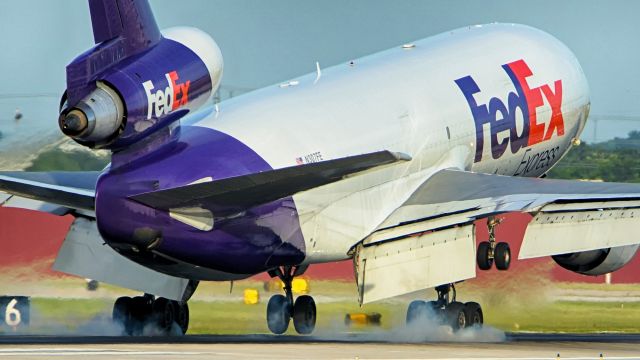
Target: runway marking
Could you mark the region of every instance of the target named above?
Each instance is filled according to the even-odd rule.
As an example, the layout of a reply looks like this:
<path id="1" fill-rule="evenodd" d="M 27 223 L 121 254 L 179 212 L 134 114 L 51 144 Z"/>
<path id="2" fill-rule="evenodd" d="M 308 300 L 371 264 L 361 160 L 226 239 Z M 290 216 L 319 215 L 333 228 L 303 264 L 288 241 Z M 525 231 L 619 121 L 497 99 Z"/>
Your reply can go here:
<path id="1" fill-rule="evenodd" d="M 23 356 L 27 355 L 32 356 L 88 356 L 92 355 L 96 356 L 101 355 L 141 356 L 144 355 L 202 355 L 208 353 L 196 352 L 156 351 L 115 350 L 111 349 L 95 349 L 89 350 L 85 349 L 63 348 L 39 348 L 33 349 L 11 348 L 0 349 L 0 357 L 19 356 Z"/>

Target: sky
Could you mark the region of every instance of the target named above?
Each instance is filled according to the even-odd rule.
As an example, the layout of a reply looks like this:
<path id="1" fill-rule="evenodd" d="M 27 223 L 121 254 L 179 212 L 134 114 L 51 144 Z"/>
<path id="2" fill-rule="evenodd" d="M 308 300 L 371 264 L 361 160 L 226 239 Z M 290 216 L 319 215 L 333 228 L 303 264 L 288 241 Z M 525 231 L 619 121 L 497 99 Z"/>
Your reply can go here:
<path id="1" fill-rule="evenodd" d="M 640 10 L 640 0 L 544 0 L 528 1 L 508 0 L 275 0 L 149 0 L 161 28 L 179 25 L 195 26 L 209 33 L 219 44 L 226 63 L 222 86 L 254 89 L 315 71 L 316 60 L 323 68 L 395 46 L 467 25 L 496 22 L 510 22 L 526 24 L 549 32 L 569 46 L 580 61 L 591 87 L 593 119 L 597 120 L 597 135 L 599 140 L 640 128 L 640 109 L 636 106 L 640 91 L 637 85 L 640 79 L 640 23 L 636 20 Z M 1 125 L 4 119 L 11 118 L 16 107 L 20 107 L 26 118 L 49 118 L 55 125 L 57 102 L 65 87 L 65 66 L 77 55 L 93 45 L 87 0 L 0 0 L 0 119 L 0 131 L 12 131 Z M 41 94 L 47 97 L 14 99 L 14 94 Z M 592 136 L 595 121 L 591 122 L 584 135 Z"/>

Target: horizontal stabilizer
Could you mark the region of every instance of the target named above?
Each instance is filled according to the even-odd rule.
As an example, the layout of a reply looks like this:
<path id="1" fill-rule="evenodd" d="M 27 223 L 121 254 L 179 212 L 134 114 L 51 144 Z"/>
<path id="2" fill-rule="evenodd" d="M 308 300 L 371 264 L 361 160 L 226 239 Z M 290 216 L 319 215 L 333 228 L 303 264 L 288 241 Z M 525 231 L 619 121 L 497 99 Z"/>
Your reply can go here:
<path id="1" fill-rule="evenodd" d="M 79 209 L 93 211 L 95 199 L 95 187 L 100 172 L 95 172 L 0 172 L 0 191 L 4 192 L 24 198 L 60 205 L 74 209 Z"/>
<path id="2" fill-rule="evenodd" d="M 271 202 L 307 190 L 340 180 L 350 175 L 381 166 L 411 159 L 408 155 L 386 151 L 372 153 L 290 167 L 189 185 L 168 189 L 155 191 L 132 196 L 133 200 L 157 209 L 168 210 L 178 208 L 194 208 L 208 205 L 215 207 L 217 216 L 245 210 L 254 206 Z"/>

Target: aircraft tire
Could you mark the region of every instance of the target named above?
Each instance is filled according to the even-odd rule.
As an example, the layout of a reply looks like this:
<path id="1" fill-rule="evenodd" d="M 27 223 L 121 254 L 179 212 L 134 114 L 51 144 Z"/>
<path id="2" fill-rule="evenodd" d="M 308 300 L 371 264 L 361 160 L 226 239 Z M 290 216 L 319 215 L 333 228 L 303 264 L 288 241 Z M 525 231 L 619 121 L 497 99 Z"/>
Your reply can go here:
<path id="1" fill-rule="evenodd" d="M 162 297 L 157 299 L 153 302 L 152 309 L 152 318 L 155 322 L 155 324 L 160 332 L 164 335 L 170 334 L 171 329 L 176 319 L 176 315 L 175 302 Z"/>
<path id="2" fill-rule="evenodd" d="M 406 324 L 409 325 L 417 324 L 425 318 L 426 318 L 427 303 L 422 300 L 413 300 L 409 305 L 407 309 L 406 318 Z"/>
<path id="3" fill-rule="evenodd" d="M 511 255 L 509 244 L 505 242 L 500 242 L 496 244 L 494 255 L 496 267 L 499 270 L 503 271 L 508 269 L 510 265 Z"/>
<path id="4" fill-rule="evenodd" d="M 267 310 L 267 323 L 270 331 L 275 334 L 283 334 L 287 330 L 290 320 L 289 302 L 286 297 L 280 294 L 276 294 L 271 297 L 268 303 Z"/>
<path id="5" fill-rule="evenodd" d="M 153 311 L 152 306 L 148 299 L 141 296 L 131 298 L 130 302 L 129 307 L 131 315 L 131 320 L 128 326 L 130 335 L 139 336 L 143 334 L 144 327 L 149 318 Z"/>
<path id="6" fill-rule="evenodd" d="M 189 316 L 190 316 L 188 304 L 187 302 L 176 302 L 176 322 L 179 326 L 181 330 L 183 335 L 187 332 L 189 324 Z"/>
<path id="7" fill-rule="evenodd" d="M 481 307 L 478 303 L 474 302 L 467 302 L 465 305 L 466 325 L 468 327 L 481 327 L 483 323 L 483 315 Z"/>
<path id="8" fill-rule="evenodd" d="M 315 328 L 316 320 L 316 307 L 315 302 L 311 296 L 303 295 L 297 298 L 294 305 L 293 314 L 293 322 L 296 332 L 304 335 L 311 334 Z"/>
<path id="9" fill-rule="evenodd" d="M 132 299 L 129 297 L 120 297 L 115 301 L 112 313 L 112 319 L 114 323 L 122 326 L 125 334 L 128 335 L 132 335 L 132 325 L 131 327 L 132 319 L 131 307 Z"/>
<path id="10" fill-rule="evenodd" d="M 490 247 L 490 243 L 488 241 L 484 241 L 479 243 L 477 251 L 477 263 L 478 267 L 482 270 L 487 270 L 491 269 L 494 260 L 489 258 Z"/>
<path id="11" fill-rule="evenodd" d="M 465 307 L 463 303 L 457 302 L 453 302 L 447 306 L 446 310 L 446 317 L 448 325 L 452 327 L 453 331 L 457 331 L 462 329 L 467 326 L 467 316 L 465 312 Z"/>
<path id="12" fill-rule="evenodd" d="M 438 302 L 439 301 L 427 301 L 426 304 L 426 308 L 427 312 L 426 317 L 432 317 L 432 321 L 433 320 L 437 321 L 438 324 L 442 324 L 444 321 L 444 317 L 445 313 L 443 309 L 442 310 Z"/>

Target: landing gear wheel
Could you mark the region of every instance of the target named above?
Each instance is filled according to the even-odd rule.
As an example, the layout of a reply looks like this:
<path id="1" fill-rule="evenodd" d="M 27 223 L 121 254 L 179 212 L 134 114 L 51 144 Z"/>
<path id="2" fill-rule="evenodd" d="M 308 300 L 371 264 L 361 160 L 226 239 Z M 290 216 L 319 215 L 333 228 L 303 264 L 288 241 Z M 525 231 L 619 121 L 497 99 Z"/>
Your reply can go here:
<path id="1" fill-rule="evenodd" d="M 293 311 L 293 321 L 295 329 L 299 334 L 309 334 L 313 332 L 316 322 L 316 306 L 312 297 L 307 295 L 302 295 L 296 299 Z"/>
<path id="2" fill-rule="evenodd" d="M 409 325 L 418 324 L 425 320 L 427 315 L 427 303 L 422 300 L 413 300 L 410 304 L 407 310 L 406 319 L 406 324 Z"/>
<path id="3" fill-rule="evenodd" d="M 177 312 L 175 308 L 175 302 L 164 298 L 159 298 L 154 301 L 152 306 L 153 312 L 153 317 L 160 331 L 165 335 L 170 334 L 173 324 L 175 320 L 175 316 Z"/>
<path id="4" fill-rule="evenodd" d="M 437 301 L 427 301 L 426 303 L 427 317 L 433 317 L 438 323 L 442 323 L 444 315 L 444 311 L 441 307 L 441 303 Z"/>
<path id="5" fill-rule="evenodd" d="M 457 330 L 464 329 L 467 325 L 467 316 L 465 313 L 465 308 L 464 304 L 457 302 L 453 302 L 447 306 L 445 311 L 446 313 L 446 317 L 447 323 L 451 326 L 454 331 L 459 331 Z"/>
<path id="6" fill-rule="evenodd" d="M 483 314 L 481 308 L 479 304 L 475 302 L 468 302 L 465 304 L 466 326 L 469 327 L 481 327 L 483 323 Z"/>
<path id="7" fill-rule="evenodd" d="M 130 306 L 131 320 L 129 327 L 129 331 L 130 335 L 137 336 L 143 335 L 144 326 L 152 312 L 152 304 L 153 300 L 145 297 L 139 296 L 131 298 Z"/>
<path id="8" fill-rule="evenodd" d="M 131 326 L 132 321 L 131 306 L 132 299 L 129 297 L 119 297 L 114 304 L 112 315 L 113 322 L 117 324 L 122 326 L 125 334 L 128 335 L 132 335 Z"/>
<path id="9" fill-rule="evenodd" d="M 183 336 L 187 332 L 189 324 L 189 308 L 187 302 L 178 302 L 176 308 L 176 322 L 181 329 Z"/>
<path id="10" fill-rule="evenodd" d="M 510 265 L 511 256 L 509 244 L 505 242 L 498 242 L 496 246 L 494 253 L 495 264 L 497 269 L 503 271 L 508 269 Z"/>
<path id="11" fill-rule="evenodd" d="M 148 293 L 143 296 L 118 298 L 114 304 L 113 313 L 112 315 L 114 323 L 122 325 L 126 335 L 135 336 L 145 335 L 145 326 L 151 324 L 156 333 L 150 335 L 177 335 L 179 330 L 181 335 L 186 333 L 189 323 L 189 311 L 187 302 L 179 302 L 162 298 L 155 298 Z M 174 327 L 174 323 L 178 325 L 178 328 Z"/>
<path id="12" fill-rule="evenodd" d="M 290 320 L 290 315 L 289 302 L 286 297 L 280 294 L 276 294 L 271 297 L 268 303 L 267 310 L 267 321 L 269 330 L 275 334 L 283 334 L 287 330 Z"/>
<path id="13" fill-rule="evenodd" d="M 474 302 L 467 302 L 466 304 L 456 301 L 456 291 L 454 283 L 439 285 L 435 289 L 438 295 L 438 301 L 428 301 L 416 300 L 411 302 L 407 311 L 407 325 L 417 324 L 420 319 L 430 319 L 438 324 L 449 325 L 454 332 L 469 327 L 481 327 L 483 323 L 483 313 L 479 304 Z"/>
<path id="14" fill-rule="evenodd" d="M 492 267 L 493 263 L 493 259 L 490 255 L 491 251 L 491 244 L 487 241 L 483 241 L 478 245 L 477 254 L 477 263 L 478 267 L 482 270 L 488 270 Z"/>

